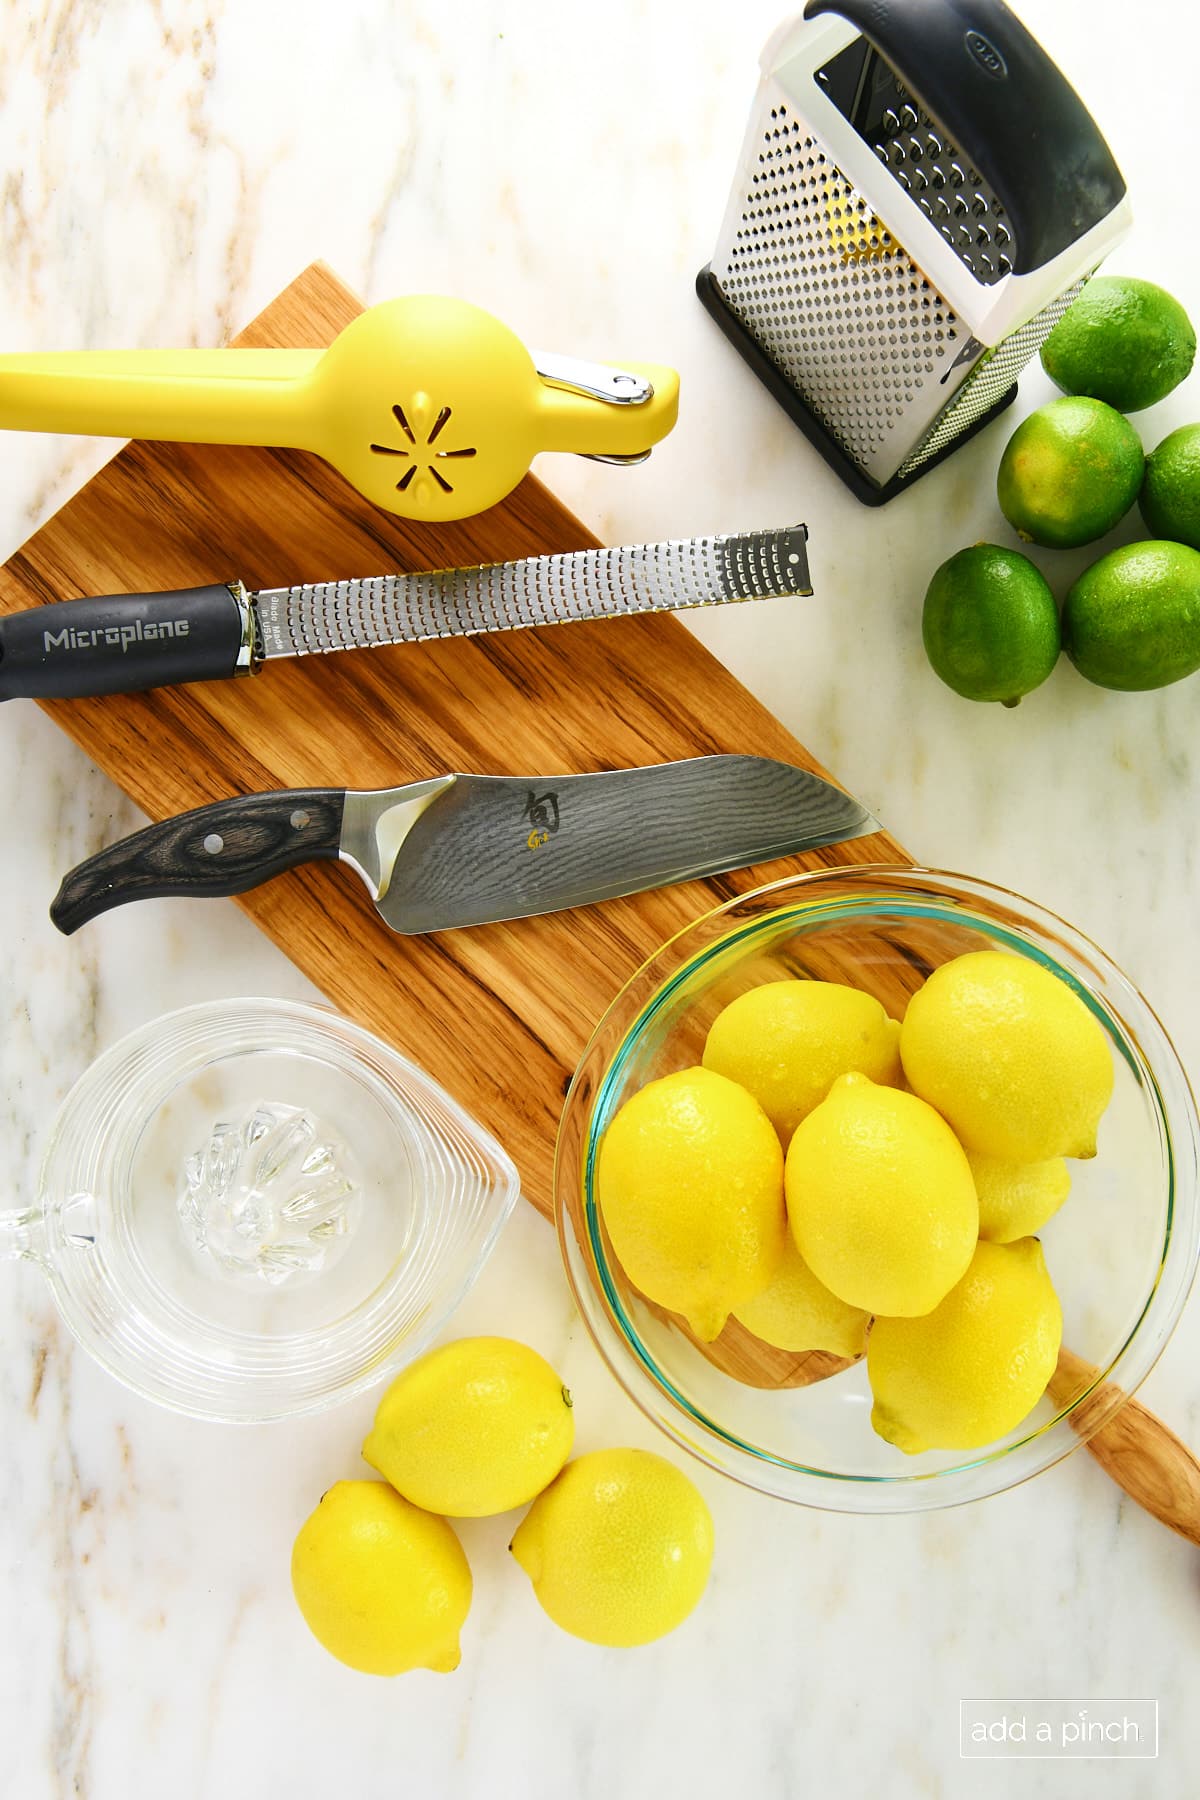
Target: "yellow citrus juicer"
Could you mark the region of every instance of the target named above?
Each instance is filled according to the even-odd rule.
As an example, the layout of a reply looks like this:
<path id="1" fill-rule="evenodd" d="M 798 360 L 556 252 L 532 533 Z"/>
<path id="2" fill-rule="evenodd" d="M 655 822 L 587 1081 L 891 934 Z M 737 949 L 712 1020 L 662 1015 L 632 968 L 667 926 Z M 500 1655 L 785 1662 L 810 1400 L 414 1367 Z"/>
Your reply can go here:
<path id="1" fill-rule="evenodd" d="M 364 311 L 325 349 L 214 349 L 57 352 L 0 356 L 0 428 L 300 449 L 323 457 L 372 502 L 396 514 L 434 522 L 465 518 L 497 504 L 518 484 L 538 452 L 565 451 L 615 463 L 638 463 L 675 424 L 679 375 L 658 363 L 612 367 L 558 355 L 531 353 L 510 329 L 484 310 L 459 299 L 421 294 L 382 302 Z"/>

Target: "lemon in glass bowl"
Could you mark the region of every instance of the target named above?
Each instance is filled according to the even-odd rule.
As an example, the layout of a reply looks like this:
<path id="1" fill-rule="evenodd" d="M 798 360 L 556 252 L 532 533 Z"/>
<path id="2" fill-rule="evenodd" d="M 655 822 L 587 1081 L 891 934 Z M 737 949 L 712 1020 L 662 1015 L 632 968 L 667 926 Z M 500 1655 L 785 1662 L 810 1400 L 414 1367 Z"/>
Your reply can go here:
<path id="1" fill-rule="evenodd" d="M 971 878 L 910 868 L 867 865 L 794 877 L 739 897 L 677 934 L 629 980 L 596 1027 L 567 1095 L 556 1148 L 554 1204 L 567 1276 L 590 1333 L 619 1383 L 676 1444 L 751 1487 L 799 1502 L 841 1511 L 900 1512 L 936 1508 L 998 1492 L 1052 1465 L 1082 1441 L 1076 1424 L 1093 1433 L 1149 1372 L 1174 1327 L 1193 1279 L 1200 1242 L 1200 1124 L 1188 1082 L 1164 1029 L 1134 986 L 1094 944 L 1035 903 Z M 789 980 L 843 982 L 872 996 L 897 1020 L 935 968 L 983 950 L 1015 955 L 1064 982 L 1105 1035 L 1115 1076 L 1093 1158 L 1071 1163 L 1071 1196 L 1037 1232 L 1062 1310 L 1063 1343 L 1090 1371 L 1064 1399 L 1057 1384 L 1004 1436 L 977 1448 L 905 1451 L 873 1431 L 867 1359 L 779 1349 L 758 1338 L 734 1316 L 713 1343 L 702 1342 L 678 1313 L 641 1293 L 612 1249 L 597 1192 L 597 1159 L 606 1131 L 626 1101 L 653 1080 L 701 1065 L 711 1024 L 733 1000 L 763 983 Z M 1096 1381 L 1108 1382 L 1106 1404 L 1097 1405 Z"/>

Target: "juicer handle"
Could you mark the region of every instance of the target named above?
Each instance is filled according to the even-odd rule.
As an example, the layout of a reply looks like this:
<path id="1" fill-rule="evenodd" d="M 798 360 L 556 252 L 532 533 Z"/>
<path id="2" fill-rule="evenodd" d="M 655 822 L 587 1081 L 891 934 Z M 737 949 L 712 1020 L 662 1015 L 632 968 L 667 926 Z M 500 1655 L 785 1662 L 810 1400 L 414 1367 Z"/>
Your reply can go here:
<path id="1" fill-rule="evenodd" d="M 1131 1499 L 1172 1530 L 1200 1547 L 1200 1462 L 1173 1432 L 1137 1400 L 1127 1396 L 1113 1384 L 1098 1381 L 1098 1370 L 1064 1347 L 1049 1388 L 1058 1406 L 1074 1405 L 1069 1419 L 1096 1460 Z"/>
<path id="2" fill-rule="evenodd" d="M 1112 212 L 1125 195 L 1125 183 L 1102 135 L 1077 94 L 1040 45 L 1001 0 L 807 0 L 805 19 L 831 13 L 847 20 L 865 36 L 994 191 L 1008 214 L 1015 245 L 1010 252 L 1015 274 L 1025 274 L 1045 265 Z"/>
<path id="3" fill-rule="evenodd" d="M 313 411 L 305 390 L 322 354 L 320 350 L 222 349 L 46 352 L 0 356 L 0 428 L 185 442 L 309 448 L 306 416 Z"/>
<path id="4" fill-rule="evenodd" d="M 345 790 L 286 789 L 225 799 L 156 823 L 106 848 L 69 871 L 49 908 L 52 923 L 67 936 L 99 914 L 126 903 L 144 898 L 227 896 L 247 892 L 300 863 L 339 858 Z"/>

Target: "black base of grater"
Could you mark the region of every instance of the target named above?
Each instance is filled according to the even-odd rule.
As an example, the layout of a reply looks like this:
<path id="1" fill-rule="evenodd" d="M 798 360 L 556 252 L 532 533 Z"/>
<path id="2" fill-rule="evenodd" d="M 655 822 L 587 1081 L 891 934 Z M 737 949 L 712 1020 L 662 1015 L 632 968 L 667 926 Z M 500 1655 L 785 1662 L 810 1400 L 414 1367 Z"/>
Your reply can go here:
<path id="1" fill-rule="evenodd" d="M 708 264 L 697 275 L 696 290 L 701 302 L 757 377 L 858 500 L 869 507 L 881 506 L 914 484 L 998 416 L 1016 397 L 1018 385 L 1014 382 L 986 412 L 959 435 L 910 474 L 894 476 L 882 486 L 874 482 L 851 459 L 809 407 L 778 366 L 751 335 L 729 307 Z"/>

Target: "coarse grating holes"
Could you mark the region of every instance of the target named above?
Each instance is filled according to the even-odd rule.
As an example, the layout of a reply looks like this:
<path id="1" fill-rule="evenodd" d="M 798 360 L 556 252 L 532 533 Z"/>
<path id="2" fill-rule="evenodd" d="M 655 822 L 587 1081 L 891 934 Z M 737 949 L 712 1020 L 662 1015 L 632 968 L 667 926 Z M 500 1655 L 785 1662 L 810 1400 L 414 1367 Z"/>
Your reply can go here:
<path id="1" fill-rule="evenodd" d="M 415 450 L 418 460 L 412 461 L 395 485 L 399 491 L 406 491 L 421 468 L 425 468 L 444 493 L 453 493 L 453 485 L 435 464 L 461 458 L 472 458 L 478 453 L 474 447 L 451 449 L 431 449 L 452 417 L 452 407 L 442 406 L 425 439 L 425 456 L 421 456 L 414 431 L 401 405 L 397 403 L 392 406 L 391 411 L 414 452 L 401 446 L 371 442 L 370 449 L 374 454 L 411 459 Z"/>
<path id="2" fill-rule="evenodd" d="M 883 55 L 862 35 L 849 42 L 815 73 L 815 83 L 917 207 L 921 210 L 977 281 L 988 287 L 1013 272 L 1016 249 L 1011 222 L 998 196 L 960 147 L 924 108 Z"/>
<path id="3" fill-rule="evenodd" d="M 870 206 L 801 123 L 780 102 L 771 109 L 755 173 L 743 204 L 740 225 L 724 268 L 713 270 L 727 303 L 837 441 L 863 465 L 888 441 L 918 392 L 953 359 L 966 332 L 951 307 L 880 224 Z"/>
<path id="4" fill-rule="evenodd" d="M 1020 374 L 1091 276 L 1089 272 L 1003 341 L 992 353 L 983 356 L 898 471 L 902 475 L 910 474 L 965 431 L 995 403 Z"/>
<path id="5" fill-rule="evenodd" d="M 1013 271 L 1013 236 L 1003 205 L 988 184 L 929 115 L 897 83 L 892 104 L 885 111 L 879 128 L 868 140 L 877 157 L 981 284 L 991 286 Z"/>

